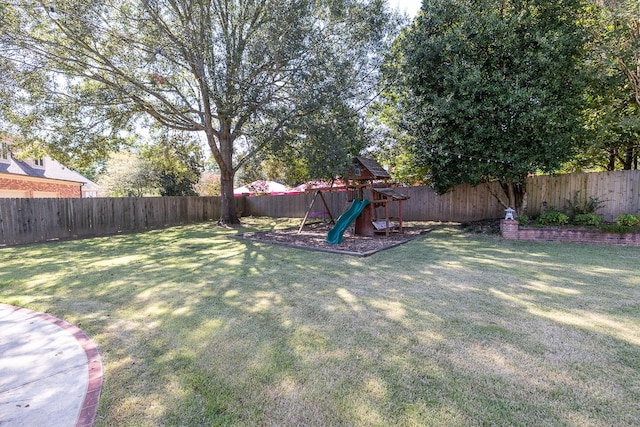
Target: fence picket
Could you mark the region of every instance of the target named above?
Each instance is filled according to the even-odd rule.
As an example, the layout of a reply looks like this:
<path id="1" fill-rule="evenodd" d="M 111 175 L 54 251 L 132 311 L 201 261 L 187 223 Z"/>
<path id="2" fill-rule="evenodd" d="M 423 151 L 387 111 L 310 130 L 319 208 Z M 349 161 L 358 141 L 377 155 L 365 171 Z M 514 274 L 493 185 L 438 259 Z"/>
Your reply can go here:
<path id="1" fill-rule="evenodd" d="M 62 239 L 108 235 L 123 232 L 131 232 L 163 227 L 170 225 L 199 222 L 216 219 L 220 216 L 220 198 L 210 197 L 190 197 L 186 198 L 172 197 L 170 198 L 98 198 L 76 199 L 0 199 L 0 245 L 12 245 Z"/>

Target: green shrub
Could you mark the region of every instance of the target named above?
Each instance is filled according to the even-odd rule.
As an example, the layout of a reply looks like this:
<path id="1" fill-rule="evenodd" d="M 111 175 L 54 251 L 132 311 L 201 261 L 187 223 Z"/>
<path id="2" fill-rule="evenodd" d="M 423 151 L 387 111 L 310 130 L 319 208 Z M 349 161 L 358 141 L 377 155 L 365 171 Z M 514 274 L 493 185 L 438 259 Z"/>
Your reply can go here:
<path id="1" fill-rule="evenodd" d="M 597 197 L 589 197 L 588 200 L 581 200 L 580 191 L 576 191 L 574 194 L 573 201 L 569 200 L 566 200 L 565 209 L 571 216 L 575 216 L 585 214 L 593 214 L 600 208 L 604 205 L 605 201 L 601 200 Z"/>
<path id="2" fill-rule="evenodd" d="M 634 227 L 640 225 L 640 217 L 639 215 L 627 214 L 622 214 L 617 217 L 616 222 L 617 225 L 629 227 Z"/>
<path id="3" fill-rule="evenodd" d="M 531 220 L 529 216 L 527 215 L 521 215 L 517 217 L 517 220 L 520 226 L 525 226 L 529 224 Z"/>
<path id="4" fill-rule="evenodd" d="M 614 224 L 605 224 L 600 227 L 601 230 L 606 232 L 615 233 L 621 233 L 640 232 L 640 226 L 631 227 L 629 226 Z"/>
<path id="5" fill-rule="evenodd" d="M 600 226 L 604 222 L 604 218 L 602 215 L 598 215 L 593 213 L 586 213 L 582 214 L 578 214 L 573 217 L 572 222 L 573 224 L 585 226 Z"/>
<path id="6" fill-rule="evenodd" d="M 565 214 L 556 210 L 551 209 L 542 213 L 537 217 L 536 222 L 537 225 L 551 226 L 564 225 L 569 224 L 569 217 Z"/>

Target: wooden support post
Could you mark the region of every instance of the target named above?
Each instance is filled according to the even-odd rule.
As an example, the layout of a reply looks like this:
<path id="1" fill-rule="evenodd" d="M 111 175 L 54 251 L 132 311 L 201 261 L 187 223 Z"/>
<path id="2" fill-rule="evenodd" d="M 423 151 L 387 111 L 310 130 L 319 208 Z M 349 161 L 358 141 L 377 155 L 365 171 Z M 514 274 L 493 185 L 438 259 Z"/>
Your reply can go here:
<path id="1" fill-rule="evenodd" d="M 314 195 L 310 204 L 308 207 L 302 222 L 299 228 L 297 234 L 301 233 L 302 229 L 304 226 L 308 218 L 312 208 L 314 204 L 318 194 L 320 193 L 320 190 L 317 190 L 314 194 Z"/>
<path id="2" fill-rule="evenodd" d="M 373 215 L 373 204 L 370 203 L 362 212 L 361 215 L 356 218 L 355 225 L 355 235 L 370 237 L 374 235 L 374 228 L 372 223 Z"/>
<path id="3" fill-rule="evenodd" d="M 390 229 L 389 212 L 389 201 L 390 201 L 389 197 L 385 197 L 385 202 L 384 206 L 385 210 L 385 216 L 386 224 L 385 235 L 388 237 L 390 233 Z"/>
<path id="4" fill-rule="evenodd" d="M 331 224 L 335 224 L 335 221 L 332 215 L 324 196 L 320 190 L 318 190 L 318 194 L 319 193 L 324 206 L 328 215 L 329 215 Z"/>
<path id="5" fill-rule="evenodd" d="M 322 190 L 316 190 L 309 206 L 308 207 L 302 222 L 299 228 L 297 233 L 300 234 L 308 218 L 316 200 L 318 195 L 319 195 L 325 208 L 327 213 L 330 218 L 330 223 L 335 224 L 335 221 L 333 217 L 326 201 L 321 191 Z"/>

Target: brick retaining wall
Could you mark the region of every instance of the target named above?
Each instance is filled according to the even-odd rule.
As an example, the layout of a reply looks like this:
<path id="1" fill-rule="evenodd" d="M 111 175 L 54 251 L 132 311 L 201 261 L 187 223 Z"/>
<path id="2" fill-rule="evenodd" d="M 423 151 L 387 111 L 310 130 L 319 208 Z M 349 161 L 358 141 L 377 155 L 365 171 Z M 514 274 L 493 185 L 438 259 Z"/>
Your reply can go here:
<path id="1" fill-rule="evenodd" d="M 640 233 L 636 232 L 632 233 L 614 233 L 579 227 L 521 227 L 516 220 L 501 220 L 500 228 L 502 237 L 506 239 L 522 240 L 543 241 L 573 242 L 611 244 L 633 246 L 640 246 Z"/>

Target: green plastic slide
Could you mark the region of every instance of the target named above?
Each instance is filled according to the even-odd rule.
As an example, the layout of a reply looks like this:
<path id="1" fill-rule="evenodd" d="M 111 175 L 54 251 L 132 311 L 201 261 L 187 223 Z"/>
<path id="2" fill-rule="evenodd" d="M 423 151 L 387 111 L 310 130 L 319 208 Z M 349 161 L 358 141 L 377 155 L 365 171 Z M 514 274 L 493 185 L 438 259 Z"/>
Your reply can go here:
<path id="1" fill-rule="evenodd" d="M 370 203 L 368 199 L 359 200 L 355 199 L 352 203 L 348 210 L 346 211 L 339 217 L 334 226 L 327 234 L 326 242 L 330 244 L 339 244 L 342 240 L 343 235 L 348 226 L 360 215 L 366 206 Z"/>

